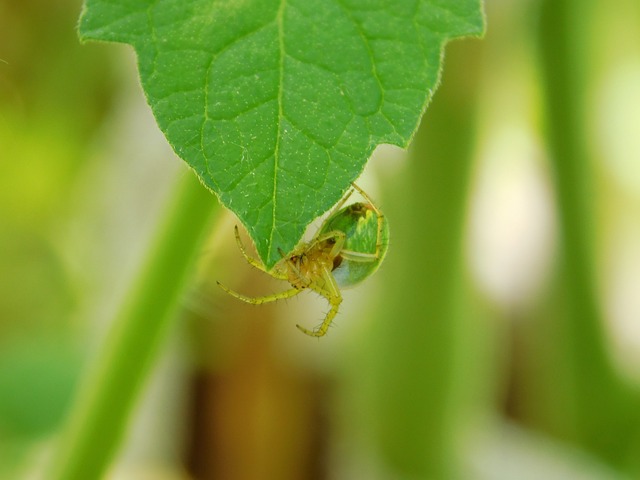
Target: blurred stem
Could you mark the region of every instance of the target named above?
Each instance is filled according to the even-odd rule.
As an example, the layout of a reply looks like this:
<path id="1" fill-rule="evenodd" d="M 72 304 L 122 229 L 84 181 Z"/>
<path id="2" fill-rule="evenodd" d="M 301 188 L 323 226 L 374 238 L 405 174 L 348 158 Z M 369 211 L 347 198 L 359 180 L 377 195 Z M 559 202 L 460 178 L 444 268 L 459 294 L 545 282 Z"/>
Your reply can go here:
<path id="1" fill-rule="evenodd" d="M 568 425 L 570 439 L 576 441 L 615 464 L 620 462 L 629 439 L 630 426 L 637 420 L 637 415 L 630 416 L 628 394 L 617 377 L 607 354 L 603 324 L 596 293 L 593 240 L 595 216 L 593 210 L 594 195 L 585 121 L 589 72 L 587 60 L 589 40 L 588 26 L 593 14 L 593 2 L 573 0 L 542 0 L 539 37 L 546 120 L 546 137 L 554 172 L 560 228 L 560 244 L 561 262 L 560 287 L 561 303 L 565 309 L 557 320 L 559 333 L 554 345 L 561 368 L 566 368 L 567 378 L 560 380 L 555 372 L 548 372 L 548 380 L 570 388 L 558 388 L 556 392 L 571 397 L 563 399 L 549 399 L 546 408 L 553 412 L 555 405 L 570 406 L 572 417 Z M 552 413 L 558 418 L 568 415 L 566 411 Z M 551 346 L 545 341 L 545 349 Z"/>
<path id="2" fill-rule="evenodd" d="M 72 412 L 72 417 L 55 461 L 54 475 L 49 478 L 61 480 L 84 480 L 101 478 L 118 447 L 127 427 L 131 411 L 175 319 L 178 302 L 190 278 L 213 214 L 217 211 L 217 201 L 199 182 L 194 174 L 188 171 L 183 178 L 144 265 L 102 349 L 86 378 Z"/>
<path id="3" fill-rule="evenodd" d="M 438 480 L 457 477 L 459 438 L 459 424 L 466 413 L 462 403 L 462 387 L 469 384 L 467 365 L 460 359 L 471 354 L 465 346 L 469 316 L 465 313 L 464 276 L 461 256 L 469 177 L 475 136 L 476 108 L 478 89 L 479 40 L 448 44 L 443 82 L 425 116 L 415 141 L 410 168 L 384 206 L 389 218 L 393 218 L 389 259 L 383 271 L 392 290 L 386 292 L 380 319 L 374 327 L 370 363 L 375 376 L 372 395 L 378 447 L 385 462 L 399 478 L 426 478 Z"/>

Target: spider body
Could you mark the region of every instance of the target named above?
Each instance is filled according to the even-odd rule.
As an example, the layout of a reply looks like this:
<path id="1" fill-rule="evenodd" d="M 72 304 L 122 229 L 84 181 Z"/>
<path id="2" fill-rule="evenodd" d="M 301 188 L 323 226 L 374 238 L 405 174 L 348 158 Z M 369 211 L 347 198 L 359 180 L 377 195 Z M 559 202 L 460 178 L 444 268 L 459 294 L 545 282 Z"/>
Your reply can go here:
<path id="1" fill-rule="evenodd" d="M 252 266 L 276 278 L 288 281 L 293 288 L 284 292 L 262 297 L 248 297 L 231 290 L 219 283 L 220 287 L 228 293 L 245 302 L 257 305 L 294 296 L 307 289 L 312 290 L 327 299 L 331 307 L 321 325 L 312 330 L 296 325 L 305 334 L 318 337 L 324 336 L 337 313 L 342 300 L 340 289 L 356 285 L 375 272 L 384 258 L 388 246 L 389 230 L 388 223 L 383 215 L 373 204 L 365 192 L 353 183 L 353 187 L 334 208 L 310 242 L 302 242 L 288 255 L 283 254 L 283 258 L 268 272 L 259 261 L 248 255 L 241 241 L 236 227 L 236 239 L 243 255 Z M 367 202 L 357 202 L 342 208 L 355 189 Z"/>

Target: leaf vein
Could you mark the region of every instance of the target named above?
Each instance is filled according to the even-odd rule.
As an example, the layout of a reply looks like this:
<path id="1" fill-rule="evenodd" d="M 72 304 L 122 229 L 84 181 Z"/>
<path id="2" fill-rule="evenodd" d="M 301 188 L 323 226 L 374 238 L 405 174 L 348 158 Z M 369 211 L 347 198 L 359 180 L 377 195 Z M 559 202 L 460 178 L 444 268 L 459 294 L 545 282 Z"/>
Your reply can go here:
<path id="1" fill-rule="evenodd" d="M 285 56 L 284 39 L 284 11 L 286 4 L 286 0 L 281 0 L 276 17 L 277 21 L 278 40 L 279 50 L 279 71 L 278 94 L 278 107 L 277 134 L 276 143 L 274 151 L 274 173 L 272 203 L 272 224 L 268 243 L 273 249 L 273 239 L 276 223 L 277 201 L 277 189 L 278 165 L 281 145 L 280 145 L 283 134 L 282 130 L 283 110 L 283 104 L 284 60 Z"/>

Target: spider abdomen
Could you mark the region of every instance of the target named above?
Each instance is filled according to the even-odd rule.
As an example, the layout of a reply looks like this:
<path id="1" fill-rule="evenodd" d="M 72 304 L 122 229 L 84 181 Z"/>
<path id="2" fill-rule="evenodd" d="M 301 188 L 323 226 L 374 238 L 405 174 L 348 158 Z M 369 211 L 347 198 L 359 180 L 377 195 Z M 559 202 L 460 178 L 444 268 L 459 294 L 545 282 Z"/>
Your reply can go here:
<path id="1" fill-rule="evenodd" d="M 327 234 L 331 232 L 342 232 L 345 236 L 341 251 L 333 260 L 333 275 L 339 287 L 349 287 L 357 285 L 376 271 L 387 253 L 389 234 L 389 227 L 386 218 L 377 212 L 370 204 L 358 202 L 350 205 L 338 211 L 325 222 L 321 234 Z"/>

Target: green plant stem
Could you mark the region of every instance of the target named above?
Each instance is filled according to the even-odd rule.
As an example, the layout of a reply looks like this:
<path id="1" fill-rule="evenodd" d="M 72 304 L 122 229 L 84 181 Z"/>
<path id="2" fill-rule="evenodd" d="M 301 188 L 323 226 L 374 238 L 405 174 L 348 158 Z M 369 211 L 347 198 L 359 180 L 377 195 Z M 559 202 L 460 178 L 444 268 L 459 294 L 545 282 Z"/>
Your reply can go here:
<path id="1" fill-rule="evenodd" d="M 573 415 L 564 434 L 614 464 L 620 464 L 629 440 L 630 426 L 637 421 L 637 415 L 629 411 L 629 393 L 617 377 L 607 354 L 603 323 L 596 292 L 593 243 L 595 215 L 593 209 L 594 194 L 586 128 L 586 93 L 588 89 L 588 52 L 589 39 L 588 26 L 593 14 L 593 2 L 570 0 L 543 0 L 540 20 L 539 39 L 547 131 L 546 136 L 554 174 L 560 227 L 561 272 L 559 281 L 560 297 L 557 302 L 565 307 L 561 315 L 555 319 L 557 336 L 551 344 L 544 340 L 544 350 L 557 349 L 556 360 L 568 376 L 560 381 L 555 371 L 547 373 L 549 381 L 556 382 L 556 392 L 571 398 L 548 398 L 548 407 L 553 412 L 555 403 L 570 411 L 552 413 L 557 418 Z"/>
<path id="2" fill-rule="evenodd" d="M 379 320 L 374 323 L 369 364 L 374 377 L 369 409 L 373 408 L 372 422 L 376 427 L 376 442 L 384 463 L 392 468 L 394 478 L 419 478 L 440 479 L 457 478 L 459 438 L 459 422 L 465 417 L 461 389 L 468 381 L 468 367 L 474 362 L 463 362 L 473 354 L 464 348 L 467 325 L 472 317 L 464 314 L 465 294 L 461 251 L 470 170 L 475 134 L 479 42 L 466 41 L 448 44 L 444 80 L 425 116 L 415 141 L 409 170 L 384 205 L 386 215 L 392 220 L 389 257 L 380 274 L 388 276 L 386 283 L 393 286 L 384 293 Z"/>
<path id="3" fill-rule="evenodd" d="M 175 319 L 178 302 L 191 275 L 213 213 L 217 211 L 217 200 L 199 183 L 194 174 L 188 172 L 182 180 L 169 211 L 133 287 L 94 365 L 89 370 L 73 410 L 68 430 L 61 440 L 60 451 L 55 459 L 54 474 L 48 477 L 59 480 L 87 480 L 101 478 L 125 433 L 133 406 Z"/>

